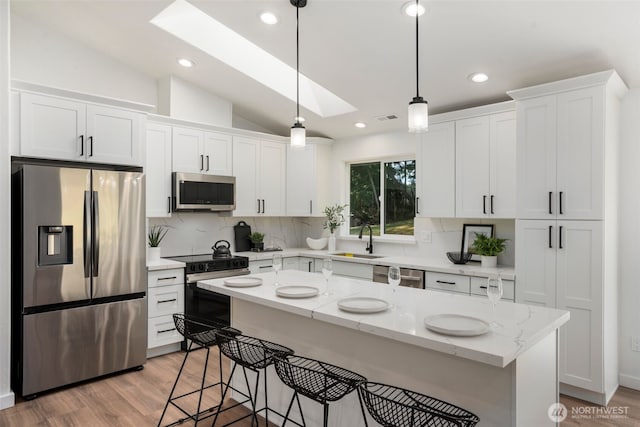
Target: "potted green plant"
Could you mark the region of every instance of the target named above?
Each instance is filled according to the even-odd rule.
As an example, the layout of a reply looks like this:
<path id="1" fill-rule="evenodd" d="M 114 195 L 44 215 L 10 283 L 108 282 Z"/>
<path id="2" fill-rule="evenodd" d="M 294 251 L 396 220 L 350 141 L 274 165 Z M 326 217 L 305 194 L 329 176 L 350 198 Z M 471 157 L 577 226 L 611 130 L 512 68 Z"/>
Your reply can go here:
<path id="1" fill-rule="evenodd" d="M 328 252 L 335 252 L 336 248 L 336 243 L 335 230 L 342 225 L 345 221 L 344 215 L 344 211 L 347 205 L 342 205 L 336 204 L 334 205 L 325 207 L 324 211 L 323 211 L 326 217 L 326 221 L 324 225 L 324 229 L 329 229 L 330 233 L 328 240 Z"/>
<path id="2" fill-rule="evenodd" d="M 476 237 L 473 243 L 473 248 L 475 253 L 481 255 L 481 267 L 497 267 L 497 255 L 501 253 L 505 250 L 505 243 L 509 240 L 489 236 L 479 233 L 474 233 Z"/>
<path id="3" fill-rule="evenodd" d="M 263 241 L 265 236 L 263 233 L 258 232 L 254 232 L 249 235 L 249 239 L 251 240 L 252 244 L 252 251 L 256 251 L 258 252 L 264 250 L 264 245 Z"/>
<path id="4" fill-rule="evenodd" d="M 155 261 L 160 259 L 160 251 L 161 253 L 160 244 L 161 242 L 166 235 L 168 231 L 168 229 L 160 225 L 154 225 L 149 228 L 148 235 L 148 261 Z"/>

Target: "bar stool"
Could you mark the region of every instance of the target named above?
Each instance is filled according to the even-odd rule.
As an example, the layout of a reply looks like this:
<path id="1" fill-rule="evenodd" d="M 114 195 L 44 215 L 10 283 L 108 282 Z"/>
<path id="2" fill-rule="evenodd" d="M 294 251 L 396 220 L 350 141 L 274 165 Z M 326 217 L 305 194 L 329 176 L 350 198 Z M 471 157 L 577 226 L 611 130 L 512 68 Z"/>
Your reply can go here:
<path id="1" fill-rule="evenodd" d="M 220 351 L 234 363 L 222 396 L 223 402 L 229 387 L 247 399 L 236 404 L 251 403 L 252 412 L 224 425 L 228 426 L 252 415 L 252 426 L 254 421 L 258 425 L 257 414 L 265 410 L 265 418 L 268 426 L 270 411 L 282 417 L 280 413 L 268 407 L 268 393 L 266 368 L 273 364 L 274 355 L 289 355 L 295 352 L 289 348 L 269 341 L 249 336 L 229 334 L 224 331 L 219 331 L 216 337 Z M 242 367 L 248 394 L 241 392 L 230 385 L 238 364 Z M 258 387 L 260 380 L 260 372 L 264 370 L 265 407 L 256 410 Z M 247 369 L 257 374 L 253 393 L 252 393 L 247 374 Z M 219 414 L 229 408 L 222 409 L 220 405 L 211 426 L 215 426 Z"/>
<path id="2" fill-rule="evenodd" d="M 238 335 L 242 332 L 218 322 L 212 321 L 210 325 L 196 321 L 182 314 L 174 314 L 173 317 L 176 329 L 182 336 L 190 341 L 177 377 L 174 383 L 170 394 L 158 423 L 158 427 L 160 427 L 168 407 L 171 404 L 184 414 L 186 417 L 170 424 L 169 426 L 182 423 L 188 419 L 194 420 L 196 425 L 200 421 L 209 417 L 213 416 L 213 409 L 221 406 L 223 400 L 218 404 L 201 411 L 202 398 L 204 390 L 220 385 L 221 394 L 223 392 L 222 371 L 222 364 L 221 357 L 219 357 L 219 382 L 205 386 L 205 381 L 207 372 L 210 347 L 217 345 L 216 332 L 223 331 L 229 336 Z M 192 351 L 200 350 L 201 349 L 206 349 L 206 353 L 203 373 L 201 381 L 200 388 L 180 395 L 175 397 L 173 395 L 187 361 Z M 197 409 L 195 414 L 191 414 L 176 402 L 195 393 L 199 393 Z"/>
<path id="3" fill-rule="evenodd" d="M 289 420 L 289 416 L 294 400 L 297 401 L 298 408 L 302 419 L 302 424 L 292 420 L 295 425 L 302 426 L 306 424 L 299 397 L 299 393 L 314 401 L 323 405 L 324 412 L 323 417 L 323 425 L 328 427 L 329 403 L 338 401 L 356 389 L 360 383 L 367 381 L 365 377 L 343 368 L 320 361 L 299 356 L 285 356 L 279 355 L 274 358 L 276 372 L 283 383 L 295 391 L 289 404 L 282 426 Z M 363 418 L 365 413 L 360 401 Z M 363 421 L 367 426 L 366 416 Z"/>
<path id="4" fill-rule="evenodd" d="M 373 418 L 384 427 L 412 427 L 416 426 L 429 427 L 473 427 L 479 422 L 479 418 L 474 414 L 459 407 L 425 395 L 393 386 L 371 382 L 359 384 L 358 391 L 360 398 Z"/>

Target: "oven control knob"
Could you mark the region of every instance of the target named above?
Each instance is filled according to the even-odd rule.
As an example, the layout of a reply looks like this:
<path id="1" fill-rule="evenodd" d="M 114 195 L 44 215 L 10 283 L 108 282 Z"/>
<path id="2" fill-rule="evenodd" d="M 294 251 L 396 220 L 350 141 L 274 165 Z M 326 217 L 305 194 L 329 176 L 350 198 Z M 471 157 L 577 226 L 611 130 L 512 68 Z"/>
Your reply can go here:
<path id="1" fill-rule="evenodd" d="M 199 264 L 198 265 L 198 270 L 199 272 L 203 272 L 207 271 L 206 266 L 206 264 L 201 263 Z"/>
<path id="2" fill-rule="evenodd" d="M 196 270 L 196 266 L 192 264 L 190 265 L 189 266 L 189 272 L 195 272 Z"/>

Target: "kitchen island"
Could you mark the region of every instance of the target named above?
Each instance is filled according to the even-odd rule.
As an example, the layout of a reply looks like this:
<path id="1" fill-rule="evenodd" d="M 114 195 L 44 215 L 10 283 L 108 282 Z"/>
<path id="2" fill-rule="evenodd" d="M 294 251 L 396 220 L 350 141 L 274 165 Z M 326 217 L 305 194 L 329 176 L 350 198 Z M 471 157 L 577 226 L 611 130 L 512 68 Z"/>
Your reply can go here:
<path id="1" fill-rule="evenodd" d="M 498 302 L 495 318 L 496 326 L 486 334 L 474 337 L 455 337 L 432 332 L 424 327 L 424 317 L 437 314 L 462 314 L 492 320 L 491 303 L 485 298 L 401 287 L 395 294 L 388 285 L 333 276 L 330 281 L 331 295 L 321 295 L 304 299 L 287 299 L 276 296 L 275 273 L 265 273 L 252 276 L 263 278 L 263 285 L 250 288 L 233 288 L 225 286 L 223 279 L 198 282 L 199 287 L 232 297 L 232 325 L 247 334 L 270 340 L 290 347 L 300 355 L 319 359 L 358 372 L 372 381 L 387 383 L 424 393 L 462 407 L 478 415 L 482 426 L 534 426 L 555 425 L 547 415 L 550 405 L 558 401 L 558 328 L 569 320 L 569 312 L 505 302 Z M 349 296 L 366 296 L 392 301 L 392 309 L 376 314 L 356 314 L 340 311 L 336 301 Z M 352 426 L 363 425 L 356 394 L 332 405 L 330 426 Z M 295 271 L 280 272 L 280 286 L 290 284 L 314 285 L 324 290 L 324 278 L 320 274 Z M 269 373 L 269 406 L 281 410 L 286 409 L 291 392 L 281 385 L 271 367 Z M 309 425 L 321 425 L 322 412 L 320 406 L 304 399 L 303 406 Z"/>

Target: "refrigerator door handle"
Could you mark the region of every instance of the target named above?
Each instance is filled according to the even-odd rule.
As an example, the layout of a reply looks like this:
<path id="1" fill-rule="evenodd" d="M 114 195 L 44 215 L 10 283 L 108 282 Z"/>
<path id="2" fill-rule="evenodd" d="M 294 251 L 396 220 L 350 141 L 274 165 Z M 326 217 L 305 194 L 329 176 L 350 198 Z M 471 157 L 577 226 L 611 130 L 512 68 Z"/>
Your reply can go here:
<path id="1" fill-rule="evenodd" d="M 92 277 L 98 277 L 99 269 L 100 246 L 100 242 L 99 221 L 99 207 L 98 192 L 93 190 L 92 204 L 93 218 L 92 230 L 93 256 Z M 92 298 L 95 294 L 96 288 L 95 290 L 94 288 L 92 294 L 93 292 Z M 94 282 L 94 287 L 95 289 L 95 280 Z"/>
<path id="2" fill-rule="evenodd" d="M 89 191 L 84 191 L 84 198 L 83 221 L 84 224 L 83 231 L 83 255 L 84 273 L 84 277 L 87 278 L 91 276 L 92 257 L 91 250 L 92 227 L 91 220 L 91 197 Z"/>

